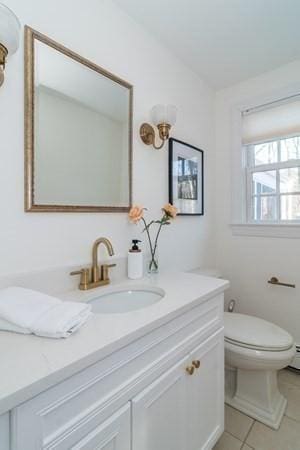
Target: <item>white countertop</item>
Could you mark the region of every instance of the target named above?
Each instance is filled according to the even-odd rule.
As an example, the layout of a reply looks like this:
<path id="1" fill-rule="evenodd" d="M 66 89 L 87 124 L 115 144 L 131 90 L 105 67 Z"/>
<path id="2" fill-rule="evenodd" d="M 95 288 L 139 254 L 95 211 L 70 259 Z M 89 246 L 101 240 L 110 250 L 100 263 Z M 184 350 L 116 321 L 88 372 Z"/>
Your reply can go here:
<path id="1" fill-rule="evenodd" d="M 166 294 L 162 300 L 146 308 L 120 314 L 94 314 L 78 332 L 66 339 L 51 339 L 0 331 L 0 353 L 1 357 L 0 372 L 0 415 L 12 408 L 103 358 L 177 316 L 211 297 L 223 292 L 230 284 L 225 280 L 179 272 L 168 272 L 134 281 L 128 280 L 88 291 L 74 291 L 62 294 L 59 298 L 76 301 L 86 301 L 122 286 L 126 287 L 143 286 L 155 286 L 164 290 Z"/>

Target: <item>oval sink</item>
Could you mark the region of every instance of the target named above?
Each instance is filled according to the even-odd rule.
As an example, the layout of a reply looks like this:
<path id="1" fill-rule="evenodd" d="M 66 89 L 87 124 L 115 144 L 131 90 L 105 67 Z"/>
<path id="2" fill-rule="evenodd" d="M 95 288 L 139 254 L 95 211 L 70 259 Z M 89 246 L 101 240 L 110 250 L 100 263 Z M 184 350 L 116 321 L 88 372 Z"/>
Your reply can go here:
<path id="1" fill-rule="evenodd" d="M 138 287 L 134 288 L 116 290 L 96 297 L 88 301 L 92 306 L 92 311 L 95 313 L 124 313 L 144 308 L 149 306 L 159 301 L 164 297 L 165 293 L 161 288 L 149 288 Z"/>

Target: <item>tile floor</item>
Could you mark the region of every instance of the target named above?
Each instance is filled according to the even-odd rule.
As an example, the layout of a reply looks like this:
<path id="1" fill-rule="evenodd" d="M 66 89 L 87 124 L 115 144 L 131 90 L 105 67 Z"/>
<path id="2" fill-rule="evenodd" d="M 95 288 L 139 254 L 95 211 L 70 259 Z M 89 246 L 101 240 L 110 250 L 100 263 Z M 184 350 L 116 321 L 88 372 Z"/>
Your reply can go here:
<path id="1" fill-rule="evenodd" d="M 225 405 L 225 431 L 216 445 L 213 450 L 300 450 L 300 375 L 286 369 L 279 372 L 279 388 L 288 401 L 288 405 L 279 430 L 274 430 L 258 422 L 229 406 Z"/>

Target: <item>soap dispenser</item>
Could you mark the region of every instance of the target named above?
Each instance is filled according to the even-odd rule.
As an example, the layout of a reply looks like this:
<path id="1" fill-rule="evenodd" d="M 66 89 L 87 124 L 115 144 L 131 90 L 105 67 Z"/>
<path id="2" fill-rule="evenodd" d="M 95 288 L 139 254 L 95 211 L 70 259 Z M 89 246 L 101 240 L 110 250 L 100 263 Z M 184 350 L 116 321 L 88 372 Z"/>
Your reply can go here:
<path id="1" fill-rule="evenodd" d="M 142 241 L 135 239 L 133 240 L 132 241 L 132 246 L 130 250 L 128 252 L 128 278 L 133 279 L 138 279 L 143 277 L 143 255 L 141 250 L 138 245 L 138 243 Z"/>

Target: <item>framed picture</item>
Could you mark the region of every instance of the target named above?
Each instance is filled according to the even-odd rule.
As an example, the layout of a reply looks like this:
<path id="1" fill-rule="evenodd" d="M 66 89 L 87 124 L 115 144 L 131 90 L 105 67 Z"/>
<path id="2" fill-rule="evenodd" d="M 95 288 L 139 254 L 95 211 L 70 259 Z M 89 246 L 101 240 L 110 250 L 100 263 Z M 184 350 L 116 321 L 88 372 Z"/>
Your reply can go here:
<path id="1" fill-rule="evenodd" d="M 180 215 L 204 215 L 204 193 L 203 170 L 203 150 L 173 138 L 169 138 L 169 200 L 178 210 Z"/>

